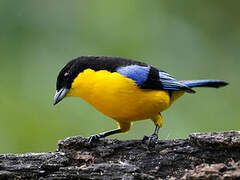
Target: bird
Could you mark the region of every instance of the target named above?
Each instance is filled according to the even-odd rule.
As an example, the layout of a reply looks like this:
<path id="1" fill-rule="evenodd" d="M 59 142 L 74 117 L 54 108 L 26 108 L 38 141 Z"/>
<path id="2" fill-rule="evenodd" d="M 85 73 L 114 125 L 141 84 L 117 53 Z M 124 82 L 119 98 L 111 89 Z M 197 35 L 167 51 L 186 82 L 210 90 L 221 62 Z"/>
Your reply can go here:
<path id="1" fill-rule="evenodd" d="M 56 93 L 54 97 L 54 105 L 56 105 L 66 97 L 80 97 L 106 116 L 110 117 L 117 122 L 119 128 L 109 131 L 103 132 L 93 135 L 88 138 L 89 143 L 114 134 L 123 133 L 128 132 L 133 122 L 148 119 L 152 120 L 155 126 L 154 132 L 151 136 L 147 136 L 147 143 L 155 142 L 158 138 L 158 133 L 163 124 L 162 112 L 168 109 L 175 101 L 186 93 L 196 93 L 192 88 L 199 87 L 210 87 L 217 88 L 228 85 L 227 81 L 218 80 L 183 80 L 179 81 L 167 72 L 142 62 L 125 58 L 106 56 L 81 56 L 69 61 L 62 69 L 57 76 L 56 89 Z"/>

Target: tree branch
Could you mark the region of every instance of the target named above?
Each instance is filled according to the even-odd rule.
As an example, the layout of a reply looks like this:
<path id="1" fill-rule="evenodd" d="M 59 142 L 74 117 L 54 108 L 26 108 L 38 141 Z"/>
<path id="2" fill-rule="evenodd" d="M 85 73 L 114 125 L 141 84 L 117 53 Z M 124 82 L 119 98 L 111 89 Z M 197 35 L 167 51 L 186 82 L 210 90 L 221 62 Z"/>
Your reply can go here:
<path id="1" fill-rule="evenodd" d="M 151 148 L 143 144 L 141 140 L 131 140 L 127 141 L 111 140 L 104 139 L 94 143 L 90 146 L 87 142 L 87 139 L 83 137 L 72 137 L 59 141 L 57 152 L 43 153 L 11 154 L 4 154 L 0 155 L 0 179 L 34 179 L 38 178 L 49 179 L 106 179 L 155 179 L 158 177 L 165 179 L 240 179 L 240 132 L 236 131 L 228 131 L 230 132 L 208 133 L 195 133 L 190 135 L 188 139 L 164 140 L 160 140 Z"/>

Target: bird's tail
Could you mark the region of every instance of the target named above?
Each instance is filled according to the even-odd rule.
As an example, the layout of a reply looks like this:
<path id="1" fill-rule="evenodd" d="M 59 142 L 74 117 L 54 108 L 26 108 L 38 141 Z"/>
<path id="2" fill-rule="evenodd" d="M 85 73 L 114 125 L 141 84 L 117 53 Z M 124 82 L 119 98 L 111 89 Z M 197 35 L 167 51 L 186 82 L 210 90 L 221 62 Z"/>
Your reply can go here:
<path id="1" fill-rule="evenodd" d="M 222 87 L 228 85 L 228 83 L 224 81 L 218 80 L 181 80 L 183 81 L 179 81 L 190 88 L 197 87 L 212 87 L 217 88 Z"/>

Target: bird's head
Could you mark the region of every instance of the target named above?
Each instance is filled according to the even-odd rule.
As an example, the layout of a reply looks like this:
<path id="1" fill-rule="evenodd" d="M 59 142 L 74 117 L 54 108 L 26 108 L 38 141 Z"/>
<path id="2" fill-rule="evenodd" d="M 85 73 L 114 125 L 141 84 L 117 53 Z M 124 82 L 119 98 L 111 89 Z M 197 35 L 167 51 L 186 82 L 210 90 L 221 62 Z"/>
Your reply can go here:
<path id="1" fill-rule="evenodd" d="M 75 80 L 82 77 L 77 76 L 80 74 L 80 73 L 89 68 L 95 70 L 99 70 L 104 66 L 104 62 L 97 60 L 100 58 L 93 56 L 82 56 L 68 62 L 63 68 L 60 72 L 57 78 L 56 89 L 56 93 L 54 97 L 54 102 L 53 104 L 55 105 L 61 101 L 64 97 L 69 96 L 78 96 L 78 94 L 77 93 L 73 91 L 73 85 Z M 75 89 L 81 89 L 81 83 L 75 83 Z"/>
<path id="2" fill-rule="evenodd" d="M 72 84 L 74 80 L 78 74 L 78 68 L 76 68 L 76 60 L 73 60 L 66 64 L 66 65 L 60 72 L 57 78 L 56 89 L 56 93 L 54 97 L 54 101 L 53 104 L 55 105 L 59 103 L 66 95 L 67 97 L 67 95 L 71 88 Z"/>

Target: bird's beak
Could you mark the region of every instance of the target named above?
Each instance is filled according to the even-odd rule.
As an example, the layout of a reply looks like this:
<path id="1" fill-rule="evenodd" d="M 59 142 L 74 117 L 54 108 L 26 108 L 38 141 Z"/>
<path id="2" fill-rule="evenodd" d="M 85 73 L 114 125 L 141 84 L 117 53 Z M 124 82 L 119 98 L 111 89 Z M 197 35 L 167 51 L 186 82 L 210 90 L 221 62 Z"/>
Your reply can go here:
<path id="1" fill-rule="evenodd" d="M 58 91 L 56 91 L 56 93 L 54 97 L 54 101 L 53 105 L 55 105 L 59 103 L 66 95 L 69 90 L 70 89 L 64 88 L 63 88 Z"/>

